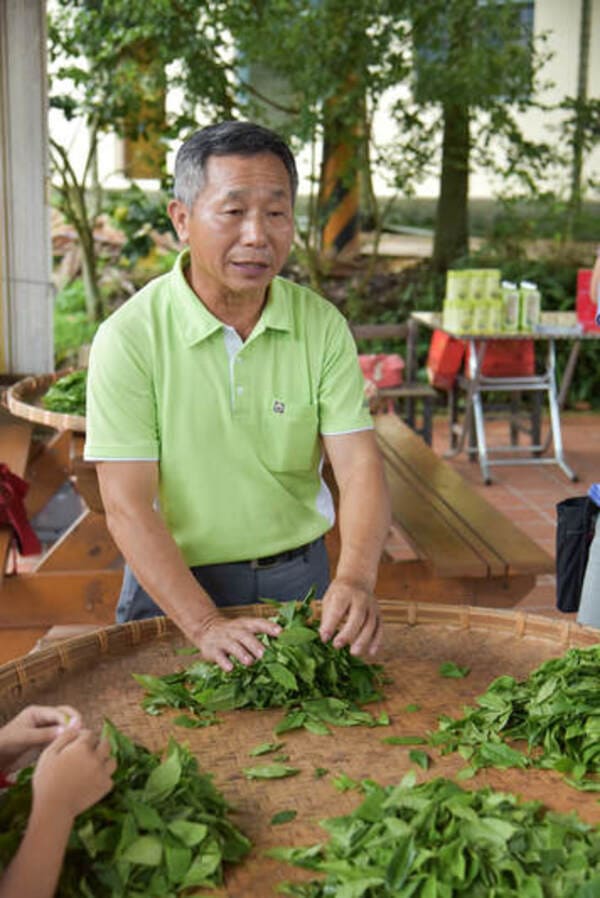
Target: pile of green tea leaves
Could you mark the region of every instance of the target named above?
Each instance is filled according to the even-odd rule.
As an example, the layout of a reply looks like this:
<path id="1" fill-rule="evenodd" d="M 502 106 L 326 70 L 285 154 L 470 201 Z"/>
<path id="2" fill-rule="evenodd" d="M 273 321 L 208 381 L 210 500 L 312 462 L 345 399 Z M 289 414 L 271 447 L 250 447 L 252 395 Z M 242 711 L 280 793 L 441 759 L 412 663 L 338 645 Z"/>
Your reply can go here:
<path id="1" fill-rule="evenodd" d="M 48 410 L 76 415 L 85 416 L 86 412 L 86 397 L 87 369 L 75 371 L 57 379 L 41 398 L 42 405 Z"/>
<path id="2" fill-rule="evenodd" d="M 70 838 L 56 894 L 57 898 L 161 898 L 173 898 L 189 887 L 215 887 L 223 882 L 223 863 L 240 861 L 250 849 L 250 841 L 225 818 L 228 806 L 208 775 L 199 772 L 196 760 L 187 749 L 171 740 L 164 760 L 133 742 L 107 721 L 104 729 L 118 764 L 114 776 L 115 787 L 104 799 L 77 817 Z M 16 851 L 26 826 L 31 803 L 31 779 L 33 767 L 20 772 L 17 783 L 7 790 L 0 805 L 0 868 L 4 868 Z"/>
<path id="3" fill-rule="evenodd" d="M 531 766 L 555 770 L 565 775 L 569 784 L 586 791 L 600 791 L 600 645 L 587 648 L 573 648 L 560 657 L 543 663 L 522 682 L 508 676 L 502 676 L 493 681 L 485 693 L 476 699 L 477 708 L 465 708 L 465 716 L 456 720 L 446 716 L 440 718 L 438 731 L 430 735 L 431 744 L 441 746 L 442 752 L 459 751 L 469 765 L 462 773 L 462 777 L 471 775 L 482 767 L 491 766 L 503 768 Z M 521 741 L 527 742 L 527 754 L 520 752 L 506 743 Z"/>
<path id="4" fill-rule="evenodd" d="M 329 842 L 304 848 L 277 848 L 269 850 L 269 856 L 325 875 L 306 883 L 284 883 L 278 888 L 281 892 L 301 898 L 439 898 L 573 898 L 593 898 L 600 895 L 600 832 L 573 816 L 546 811 L 540 802 L 520 802 L 515 796 L 486 788 L 471 792 L 442 777 L 415 787 L 414 776 L 407 775 L 398 786 L 383 787 L 369 780 L 362 783 L 364 802 L 351 814 L 322 821 L 320 825 L 330 834 Z"/>
<path id="5" fill-rule="evenodd" d="M 216 665 L 198 661 L 179 672 L 158 677 L 134 674 L 135 679 L 148 693 L 142 704 L 148 713 L 156 714 L 168 707 L 187 709 L 195 714 L 193 718 L 177 718 L 175 722 L 185 726 L 205 726 L 217 722 L 216 712 L 237 709 L 286 708 L 286 714 L 274 731 L 278 734 L 303 727 L 311 732 L 325 735 L 330 733 L 329 726 L 389 725 L 389 717 L 383 713 L 376 719 L 359 705 L 383 698 L 378 686 L 383 682 L 382 665 L 369 664 L 351 655 L 348 648 L 338 649 L 320 640 L 318 620 L 311 618 L 310 593 L 300 602 L 272 603 L 277 610 L 276 621 L 283 627 L 279 637 L 258 636 L 265 647 L 264 655 L 248 668 L 235 660 L 232 672 L 225 673 Z"/>

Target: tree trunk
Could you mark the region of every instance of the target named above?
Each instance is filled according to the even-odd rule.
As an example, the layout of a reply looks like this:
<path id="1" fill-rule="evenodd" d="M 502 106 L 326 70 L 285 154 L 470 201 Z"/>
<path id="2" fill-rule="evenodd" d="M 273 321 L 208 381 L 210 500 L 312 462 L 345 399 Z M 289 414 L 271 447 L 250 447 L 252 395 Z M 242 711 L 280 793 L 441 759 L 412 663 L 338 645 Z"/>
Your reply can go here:
<path id="1" fill-rule="evenodd" d="M 79 223 L 77 229 L 82 256 L 82 271 L 85 295 L 87 317 L 90 322 L 100 322 L 104 316 L 104 307 L 98 280 L 97 266 L 94 245 L 93 231 L 90 227 L 86 227 Z"/>
<path id="2" fill-rule="evenodd" d="M 435 271 L 444 273 L 456 259 L 468 253 L 468 196 L 470 141 L 469 126 L 470 122 L 468 105 L 445 103 L 443 109 L 443 136 L 441 182 L 437 210 L 432 265 Z"/>
<path id="3" fill-rule="evenodd" d="M 587 98 L 591 21 L 591 5 L 590 0 L 581 0 L 581 20 L 579 46 L 578 84 L 575 113 L 575 126 L 572 141 L 571 183 L 566 226 L 566 239 L 572 239 L 576 221 L 580 214 L 582 201 L 582 176 L 585 135 L 585 106 Z"/>

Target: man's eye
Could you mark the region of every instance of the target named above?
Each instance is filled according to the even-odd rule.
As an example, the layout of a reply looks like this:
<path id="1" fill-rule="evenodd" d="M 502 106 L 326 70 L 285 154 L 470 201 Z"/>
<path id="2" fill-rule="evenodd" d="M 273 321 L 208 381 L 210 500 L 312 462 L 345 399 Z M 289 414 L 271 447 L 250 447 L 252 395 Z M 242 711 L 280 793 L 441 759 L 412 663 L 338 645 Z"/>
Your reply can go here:
<path id="1" fill-rule="evenodd" d="M 270 217 L 280 217 L 284 215 L 283 211 L 277 210 L 272 210 L 268 213 Z"/>
<path id="2" fill-rule="evenodd" d="M 225 214 L 230 215 L 238 215 L 242 214 L 242 210 L 237 208 L 230 208 L 232 209 L 227 209 L 225 210 Z"/>

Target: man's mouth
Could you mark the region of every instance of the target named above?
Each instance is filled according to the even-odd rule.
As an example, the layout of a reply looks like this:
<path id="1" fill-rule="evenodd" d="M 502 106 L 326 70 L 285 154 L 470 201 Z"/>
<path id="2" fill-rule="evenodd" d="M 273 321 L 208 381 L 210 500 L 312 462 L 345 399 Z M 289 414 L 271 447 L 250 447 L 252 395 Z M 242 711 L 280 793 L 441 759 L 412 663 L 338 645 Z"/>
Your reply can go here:
<path id="1" fill-rule="evenodd" d="M 232 263 L 235 268 L 249 274 L 259 274 L 263 273 L 271 267 L 267 261 L 249 260 L 234 260 Z"/>

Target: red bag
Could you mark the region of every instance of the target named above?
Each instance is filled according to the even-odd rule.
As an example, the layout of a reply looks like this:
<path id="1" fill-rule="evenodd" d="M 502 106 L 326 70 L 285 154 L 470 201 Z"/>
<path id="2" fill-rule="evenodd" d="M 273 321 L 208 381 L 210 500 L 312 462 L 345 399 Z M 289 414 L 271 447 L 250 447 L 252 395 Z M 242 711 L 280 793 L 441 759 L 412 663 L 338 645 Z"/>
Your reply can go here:
<path id="1" fill-rule="evenodd" d="M 577 321 L 582 325 L 585 331 L 600 331 L 600 325 L 596 323 L 596 317 L 598 309 L 590 293 L 592 269 L 579 269 L 577 275 L 576 310 Z"/>
<path id="2" fill-rule="evenodd" d="M 533 339 L 513 340 L 492 340 L 487 341 L 482 371 L 482 375 L 488 377 L 510 377 L 533 376 L 535 372 L 535 360 L 534 343 Z M 469 350 L 467 346 L 465 358 L 465 372 L 468 371 Z"/>
<path id="3" fill-rule="evenodd" d="M 450 336 L 441 330 L 434 330 L 430 343 L 426 367 L 428 378 L 431 385 L 439 389 L 450 390 L 454 384 L 461 367 L 465 350 L 463 341 Z"/>
<path id="4" fill-rule="evenodd" d="M 363 354 L 358 356 L 361 369 L 364 377 L 367 382 L 372 384 L 376 387 L 388 387 L 399 386 L 402 382 L 402 374 L 404 366 L 404 361 L 401 356 L 394 354 Z"/>
<path id="5" fill-rule="evenodd" d="M 379 388 L 399 386 L 402 382 L 402 374 L 404 366 L 404 360 L 397 354 L 362 354 L 358 356 L 365 383 L 365 394 L 369 400 L 369 404 L 372 412 L 381 410 L 381 403 L 377 398 Z M 385 404 L 385 409 L 389 413 L 393 412 L 394 406 L 393 399 L 388 398 Z"/>
<path id="6" fill-rule="evenodd" d="M 27 555 L 41 554 L 42 548 L 37 536 L 28 521 L 23 501 L 29 487 L 27 482 L 11 471 L 6 464 L 0 462 L 0 525 L 10 525 L 18 544 L 20 555 Z"/>

